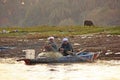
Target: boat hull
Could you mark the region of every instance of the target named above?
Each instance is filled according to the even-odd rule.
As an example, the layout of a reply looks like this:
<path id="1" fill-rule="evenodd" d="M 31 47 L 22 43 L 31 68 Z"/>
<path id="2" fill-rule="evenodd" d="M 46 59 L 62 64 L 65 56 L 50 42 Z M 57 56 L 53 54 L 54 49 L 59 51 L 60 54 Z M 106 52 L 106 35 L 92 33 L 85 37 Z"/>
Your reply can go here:
<path id="1" fill-rule="evenodd" d="M 21 59 L 16 61 L 24 61 L 26 65 L 38 64 L 47 63 L 73 63 L 86 62 L 92 62 L 96 59 L 96 55 L 98 57 L 97 55 L 99 54 L 85 53 L 81 53 L 83 54 L 72 56 L 64 56 L 60 58 L 56 59 L 43 57 L 35 59 Z"/>

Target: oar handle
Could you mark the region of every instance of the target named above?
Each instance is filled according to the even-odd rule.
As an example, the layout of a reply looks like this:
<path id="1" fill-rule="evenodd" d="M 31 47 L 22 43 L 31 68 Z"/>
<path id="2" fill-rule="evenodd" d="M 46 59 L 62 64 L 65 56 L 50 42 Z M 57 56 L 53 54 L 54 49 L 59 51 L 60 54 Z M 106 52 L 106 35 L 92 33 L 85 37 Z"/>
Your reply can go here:
<path id="1" fill-rule="evenodd" d="M 80 53 L 85 51 L 87 49 L 84 49 L 76 53 L 76 55 L 80 54 Z"/>

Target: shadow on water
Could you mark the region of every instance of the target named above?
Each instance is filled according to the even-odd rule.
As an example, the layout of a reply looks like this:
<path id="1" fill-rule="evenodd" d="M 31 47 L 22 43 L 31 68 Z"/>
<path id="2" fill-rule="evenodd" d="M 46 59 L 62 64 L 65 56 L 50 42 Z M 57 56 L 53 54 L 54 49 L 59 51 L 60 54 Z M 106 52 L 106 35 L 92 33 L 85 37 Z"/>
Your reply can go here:
<path id="1" fill-rule="evenodd" d="M 44 63 L 40 64 L 29 65 L 29 66 L 42 65 L 49 66 L 50 67 L 62 65 L 63 66 L 73 66 L 74 64 L 87 65 L 106 65 L 115 66 L 120 65 L 120 60 L 97 60 L 97 61 L 89 63 L 87 62 L 73 63 L 47 63 L 45 64 L 46 63 L 42 64 Z M 21 64 L 21 63 L 25 65 L 24 62 L 19 62 L 15 61 L 18 59 L 16 58 L 0 58 L 0 64 L 4 63 L 5 65 L 5 63 L 10 64 Z"/>

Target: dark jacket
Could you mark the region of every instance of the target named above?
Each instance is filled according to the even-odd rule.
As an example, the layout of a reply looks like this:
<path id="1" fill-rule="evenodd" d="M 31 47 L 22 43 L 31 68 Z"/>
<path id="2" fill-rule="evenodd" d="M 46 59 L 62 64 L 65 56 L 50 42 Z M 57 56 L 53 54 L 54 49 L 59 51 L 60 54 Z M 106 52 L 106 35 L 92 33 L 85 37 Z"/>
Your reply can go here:
<path id="1" fill-rule="evenodd" d="M 62 44 L 60 48 L 63 48 L 64 50 L 63 55 L 65 56 L 70 55 L 66 52 L 69 51 L 73 52 L 73 49 L 71 44 L 69 43 L 65 44 Z"/>
<path id="2" fill-rule="evenodd" d="M 57 44 L 54 42 L 50 42 L 47 44 L 51 45 L 52 49 L 52 51 L 58 51 Z"/>

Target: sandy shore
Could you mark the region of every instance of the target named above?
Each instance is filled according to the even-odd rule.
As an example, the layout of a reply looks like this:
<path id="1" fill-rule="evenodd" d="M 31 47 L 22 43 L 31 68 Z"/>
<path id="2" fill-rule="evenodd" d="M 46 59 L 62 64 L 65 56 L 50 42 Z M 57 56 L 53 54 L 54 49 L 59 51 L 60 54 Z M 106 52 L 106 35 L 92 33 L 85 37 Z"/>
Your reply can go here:
<path id="1" fill-rule="evenodd" d="M 113 54 L 111 55 L 118 53 L 120 53 L 120 35 L 116 35 L 102 34 L 90 34 L 88 35 L 81 35 L 73 36 L 69 37 L 71 43 L 72 43 L 74 50 L 75 51 L 81 50 L 83 49 L 87 49 L 84 51 L 97 52 L 101 52 L 101 56 L 103 57 L 104 56 L 109 56 L 104 54 L 108 54 L 106 53 L 111 54 Z M 42 46 L 43 48 L 44 43 L 46 43 L 47 39 L 45 38 L 38 39 L 29 37 L 25 36 L 27 37 L 0 37 L 0 46 L 1 48 L 4 47 L 5 49 L 0 49 L 0 57 L 3 58 L 7 58 L 18 57 L 20 58 L 25 56 L 25 53 L 22 52 L 22 50 L 29 49 L 35 49 L 36 53 L 37 54 L 41 52 L 42 50 Z M 63 38 L 54 38 L 56 39 L 56 43 L 57 43 L 59 47 L 62 39 Z M 120 59 L 120 56 L 116 56 L 119 57 Z"/>

